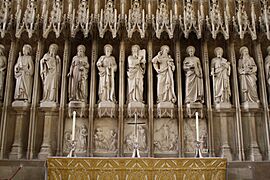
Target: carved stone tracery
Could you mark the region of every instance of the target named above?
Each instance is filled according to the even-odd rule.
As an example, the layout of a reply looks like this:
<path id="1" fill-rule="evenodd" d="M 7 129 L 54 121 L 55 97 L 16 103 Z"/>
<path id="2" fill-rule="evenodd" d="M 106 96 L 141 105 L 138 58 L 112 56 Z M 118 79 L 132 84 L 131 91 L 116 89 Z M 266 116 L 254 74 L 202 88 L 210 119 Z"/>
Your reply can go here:
<path id="1" fill-rule="evenodd" d="M 114 6 L 114 2 L 112 0 L 108 0 L 105 5 L 105 10 L 101 9 L 100 15 L 98 17 L 98 25 L 99 35 L 102 39 L 103 38 L 106 32 L 109 31 L 112 33 L 112 37 L 115 38 L 117 34 L 118 30 L 120 26 L 120 14 L 118 18 L 117 14 L 117 10 Z"/>
<path id="2" fill-rule="evenodd" d="M 185 38 L 188 38 L 191 31 L 194 31 L 196 34 L 198 39 L 201 38 L 202 29 L 204 18 L 203 12 L 202 10 L 198 10 L 197 13 L 197 17 L 196 17 L 193 5 L 194 4 L 190 1 L 192 0 L 186 0 L 184 3 L 184 7 L 183 18 L 180 14 L 179 19 L 180 23 L 180 27 L 184 34 Z"/>
<path id="3" fill-rule="evenodd" d="M 17 10 L 16 15 L 16 32 L 15 36 L 19 39 L 22 33 L 22 32 L 26 31 L 28 33 L 28 37 L 31 38 L 38 28 L 39 19 L 39 15 L 37 12 L 37 2 L 34 0 L 29 0 L 25 11 L 22 18 L 22 10 L 20 2 L 18 2 Z"/>
<path id="4" fill-rule="evenodd" d="M 134 0 L 132 4 L 131 10 L 130 8 L 129 10 L 128 19 L 126 23 L 126 28 L 128 33 L 128 37 L 131 38 L 132 38 L 133 33 L 137 31 L 140 33 L 141 38 L 144 38 L 145 36 L 145 32 L 147 25 L 146 21 L 145 20 L 145 12 L 142 8 L 140 4 L 139 0 Z"/>
<path id="5" fill-rule="evenodd" d="M 229 39 L 229 20 L 230 18 L 228 13 L 225 9 L 224 12 L 224 22 L 221 13 L 220 6 L 219 8 L 219 3 L 217 0 L 213 0 L 210 7 L 209 16 L 206 16 L 206 23 L 208 28 L 212 35 L 213 39 L 216 39 L 218 33 L 221 32 L 226 40 Z M 227 4 L 226 7 L 228 6 Z"/>
<path id="6" fill-rule="evenodd" d="M 156 11 L 156 16 L 152 15 L 152 24 L 156 34 L 157 39 L 158 38 L 160 38 L 161 34 L 161 33 L 165 31 L 169 36 L 170 39 L 174 38 L 173 37 L 175 27 L 176 23 L 176 16 L 172 14 L 172 10 L 169 10 L 165 0 L 161 0 Z"/>
<path id="7" fill-rule="evenodd" d="M 57 39 L 59 37 L 62 31 L 65 26 L 66 16 L 67 15 L 63 14 L 63 5 L 61 0 L 54 0 L 52 9 L 49 14 L 48 8 L 46 11 L 43 18 L 43 37 L 46 38 L 48 37 L 49 32 L 53 31 L 55 34 Z"/>
<path id="8" fill-rule="evenodd" d="M 75 18 L 75 10 L 73 10 L 73 13 L 71 21 L 70 19 L 71 37 L 75 37 L 76 33 L 80 30 L 83 32 L 84 36 L 84 37 L 88 37 L 88 35 L 92 27 L 93 19 L 93 14 L 90 14 L 90 11 L 88 7 L 88 1 L 86 0 L 81 0 L 79 5 L 78 6 L 77 15 Z"/>
<path id="9" fill-rule="evenodd" d="M 251 23 L 248 17 L 247 13 L 245 9 L 244 2 L 243 0 L 237 0 L 236 16 L 237 17 L 233 16 L 233 24 L 236 31 L 239 35 L 241 40 L 242 39 L 243 39 L 245 34 L 248 33 L 251 35 L 253 41 L 257 39 L 256 28 L 256 17 L 254 7 L 254 3 L 252 0 L 251 5 Z"/>
<path id="10" fill-rule="evenodd" d="M 11 25 L 13 18 L 13 14 L 10 13 L 11 8 L 11 4 L 10 0 L 4 0 L 2 3 L 2 4 L 0 8 L 0 32 L 1 38 L 5 38 L 4 37 L 7 32 L 11 27 Z"/>

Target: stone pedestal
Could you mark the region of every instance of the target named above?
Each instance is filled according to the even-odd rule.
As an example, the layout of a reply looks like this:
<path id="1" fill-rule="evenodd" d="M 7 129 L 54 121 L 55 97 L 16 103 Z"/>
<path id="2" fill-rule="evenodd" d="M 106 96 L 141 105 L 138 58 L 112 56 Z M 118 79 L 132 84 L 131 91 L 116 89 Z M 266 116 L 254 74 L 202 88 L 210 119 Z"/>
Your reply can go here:
<path id="1" fill-rule="evenodd" d="M 137 102 L 133 101 L 133 102 L 128 103 L 128 115 L 129 117 L 133 117 L 135 115 L 133 114 L 137 114 L 140 117 L 144 117 L 145 115 L 145 104 L 144 104 L 141 102 Z"/>
<path id="2" fill-rule="evenodd" d="M 45 159 L 49 156 L 51 156 L 55 155 L 55 151 L 56 139 L 56 128 L 57 122 L 54 117 L 56 117 L 57 114 L 53 112 L 50 112 L 50 110 L 47 110 L 44 114 L 44 122 L 43 135 L 43 139 L 40 151 L 38 155 L 38 158 L 41 159 Z"/>
<path id="3" fill-rule="evenodd" d="M 194 102 L 196 103 L 190 103 L 186 104 L 186 112 L 189 118 L 194 117 L 195 117 L 195 112 L 199 112 L 199 116 L 202 117 L 203 117 L 203 104 L 199 102 Z"/>
<path id="4" fill-rule="evenodd" d="M 16 112 L 15 117 L 16 115 L 14 135 L 14 139 L 9 156 L 10 159 L 21 159 L 26 157 L 26 152 L 28 136 L 29 121 L 28 119 L 29 109 L 27 108 L 16 108 L 15 110 Z"/>
<path id="5" fill-rule="evenodd" d="M 223 102 L 221 103 L 219 103 L 215 104 L 215 109 L 220 110 L 225 109 L 229 109 L 233 106 L 229 103 Z"/>
<path id="6" fill-rule="evenodd" d="M 259 103 L 253 102 L 245 102 L 240 105 L 245 109 L 258 109 L 259 107 Z"/>
<path id="7" fill-rule="evenodd" d="M 12 107 L 19 107 L 17 108 L 22 107 L 30 107 L 30 103 L 29 102 L 25 100 L 26 101 L 21 100 L 17 100 L 13 102 L 12 103 Z"/>
<path id="8" fill-rule="evenodd" d="M 116 106 L 115 102 L 107 101 L 103 101 L 99 103 L 98 106 L 98 116 L 101 117 L 114 117 L 115 115 Z"/>
<path id="9" fill-rule="evenodd" d="M 157 104 L 157 113 L 158 117 L 163 118 L 164 118 L 168 117 L 173 118 L 174 114 L 173 111 L 174 113 L 174 104 L 171 102 L 161 102 Z"/>
<path id="10" fill-rule="evenodd" d="M 77 112 L 80 117 L 84 116 L 86 115 L 87 103 L 82 101 L 70 101 L 68 105 L 69 109 L 68 107 L 68 112 L 69 116 L 72 116 L 72 112 L 75 111 Z"/>
<path id="11" fill-rule="evenodd" d="M 49 108 L 53 107 L 57 107 L 60 105 L 58 103 L 54 102 L 45 101 L 40 103 L 40 107 L 44 107 L 47 108 L 45 107 Z"/>

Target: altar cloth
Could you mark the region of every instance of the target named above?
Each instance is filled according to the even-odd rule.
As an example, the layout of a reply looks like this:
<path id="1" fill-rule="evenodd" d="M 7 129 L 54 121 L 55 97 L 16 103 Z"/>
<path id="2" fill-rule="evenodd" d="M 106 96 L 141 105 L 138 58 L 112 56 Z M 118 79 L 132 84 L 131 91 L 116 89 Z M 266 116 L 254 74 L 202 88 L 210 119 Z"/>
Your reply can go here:
<path id="1" fill-rule="evenodd" d="M 51 157 L 47 158 L 48 174 L 48 179 L 51 180 L 119 180 L 226 180 L 226 175 L 227 161 L 223 158 L 120 158 L 99 158 L 95 157 L 79 158 Z"/>

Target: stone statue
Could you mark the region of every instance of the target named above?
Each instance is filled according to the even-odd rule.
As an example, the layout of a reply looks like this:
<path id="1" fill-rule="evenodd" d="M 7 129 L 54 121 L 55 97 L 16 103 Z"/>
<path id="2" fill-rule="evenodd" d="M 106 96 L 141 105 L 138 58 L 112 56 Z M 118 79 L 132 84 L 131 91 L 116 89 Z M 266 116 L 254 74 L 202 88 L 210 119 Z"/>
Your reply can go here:
<path id="1" fill-rule="evenodd" d="M 58 47 L 56 44 L 51 44 L 49 47 L 49 52 L 46 53 L 40 61 L 40 74 L 43 84 L 43 98 L 41 102 L 54 102 L 58 103 L 58 89 L 60 84 L 61 70 L 61 60 L 59 56 L 57 55 Z"/>
<path id="2" fill-rule="evenodd" d="M 97 150 L 102 149 L 107 149 L 107 143 L 104 135 L 103 134 L 103 129 L 101 128 L 97 128 L 94 136 L 95 143 L 95 147 Z"/>
<path id="3" fill-rule="evenodd" d="M 7 59 L 4 53 L 5 48 L 1 43 L 0 46 L 0 100 L 3 100 L 4 87 L 5 83 L 5 79 L 7 64 Z"/>
<path id="4" fill-rule="evenodd" d="M 117 71 L 117 65 L 115 59 L 111 54 L 112 54 L 113 47 L 110 45 L 108 44 L 104 46 L 104 51 L 105 55 L 101 56 L 98 60 L 97 63 L 97 67 L 99 71 L 99 91 L 98 89 L 99 100 L 100 102 L 109 101 L 114 102 L 115 100 L 115 80 L 114 80 L 116 69 Z"/>
<path id="5" fill-rule="evenodd" d="M 19 55 L 19 56 L 14 68 L 14 72 L 16 80 L 16 83 L 14 97 L 15 100 L 19 100 L 25 101 L 30 103 L 31 101 L 32 87 L 34 70 L 34 66 L 32 58 L 30 54 L 31 54 L 32 48 L 30 45 L 26 44 L 23 47 L 22 52 L 23 50 L 23 54 L 22 56 L 20 52 Z"/>
<path id="6" fill-rule="evenodd" d="M 169 54 L 169 48 L 167 45 L 163 45 L 160 49 L 160 51 L 152 60 L 153 65 L 158 75 L 157 74 L 158 79 L 157 86 L 157 103 L 164 102 L 168 102 L 175 103 L 176 101 L 176 97 L 174 89 L 174 85 L 173 72 L 175 70 L 175 66 L 173 60 Z"/>
<path id="7" fill-rule="evenodd" d="M 203 75 L 200 60 L 198 57 L 194 56 L 195 50 L 196 49 L 192 46 L 188 46 L 186 50 L 187 54 L 189 54 L 189 57 L 187 57 L 184 59 L 183 66 L 183 70 L 184 68 L 186 78 L 185 101 L 186 104 L 195 103 L 197 102 L 202 103 L 204 102 L 203 81 Z"/>
<path id="8" fill-rule="evenodd" d="M 88 75 L 89 67 L 88 58 L 89 57 L 85 56 L 85 51 L 86 49 L 84 45 L 79 45 L 77 48 L 77 55 L 73 57 L 70 69 L 70 72 L 68 73 L 69 79 L 69 100 L 72 101 L 76 101 L 87 102 L 88 90 Z"/>
<path id="9" fill-rule="evenodd" d="M 128 101 L 131 102 L 135 101 L 138 102 L 143 102 L 143 81 L 145 70 L 145 66 L 146 60 L 145 55 L 146 57 L 146 52 L 143 48 L 143 50 L 140 50 L 140 47 L 137 45 L 133 45 L 132 48 L 132 56 L 131 54 L 128 58 L 128 70 L 127 74 L 128 78 Z"/>
<path id="10" fill-rule="evenodd" d="M 86 151 L 87 147 L 87 142 L 88 132 L 87 128 L 85 124 L 83 124 L 80 129 L 79 135 L 80 145 L 80 149 L 84 151 Z"/>
<path id="11" fill-rule="evenodd" d="M 215 104 L 226 103 L 230 103 L 231 90 L 230 89 L 230 74 L 231 70 L 230 66 L 230 62 L 226 61 L 228 60 L 222 57 L 223 53 L 223 49 L 220 47 L 218 47 L 214 50 L 216 57 L 212 59 L 211 64 L 211 74 L 213 79 L 213 83 L 214 99 Z"/>
<path id="12" fill-rule="evenodd" d="M 239 60 L 238 69 L 240 84 L 241 93 L 240 91 L 241 99 L 242 103 L 250 102 L 253 103 L 259 103 L 259 100 L 257 92 L 257 87 L 256 83 L 257 79 L 256 75 L 257 71 L 257 67 L 253 58 L 249 55 L 249 51 L 247 47 L 244 46 L 240 48 L 240 53 L 241 55 Z"/>
<path id="13" fill-rule="evenodd" d="M 111 129 L 110 131 L 110 135 L 109 139 L 108 144 L 109 151 L 116 151 L 117 147 L 116 148 L 117 140 L 117 134 L 114 129 Z"/>
<path id="14" fill-rule="evenodd" d="M 267 49 L 268 54 L 265 60 L 265 68 L 266 78 L 268 87 L 268 91 L 270 95 L 270 46 L 268 46 Z"/>

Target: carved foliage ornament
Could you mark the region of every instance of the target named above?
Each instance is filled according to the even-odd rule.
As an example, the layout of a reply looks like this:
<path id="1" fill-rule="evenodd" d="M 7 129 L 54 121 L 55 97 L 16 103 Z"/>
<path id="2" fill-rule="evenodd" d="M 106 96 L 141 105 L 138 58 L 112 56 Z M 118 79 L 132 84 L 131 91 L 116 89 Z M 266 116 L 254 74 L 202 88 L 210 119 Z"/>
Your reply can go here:
<path id="1" fill-rule="evenodd" d="M 201 38 L 201 34 L 203 23 L 204 17 L 202 7 L 200 11 L 199 9 L 197 13 L 197 19 L 195 15 L 195 14 L 191 0 L 186 0 L 184 3 L 184 9 L 183 18 L 181 15 L 179 16 L 180 26 L 185 36 L 185 38 L 188 38 L 191 31 L 194 31 L 196 34 L 198 39 Z"/>
<path id="2" fill-rule="evenodd" d="M 105 10 L 101 9 L 101 12 L 99 16 L 98 14 L 98 24 L 99 34 L 101 38 L 103 38 L 106 31 L 111 31 L 113 39 L 114 38 L 115 38 L 120 25 L 120 14 L 118 18 L 117 14 L 117 10 L 114 6 L 114 4 L 112 0 L 107 0 L 106 4 L 105 5 Z"/>
<path id="3" fill-rule="evenodd" d="M 152 21 L 153 27 L 156 33 L 156 37 L 159 38 L 160 38 L 162 32 L 164 31 L 168 33 L 170 39 L 173 38 L 173 35 L 176 23 L 176 15 L 175 17 L 172 13 L 172 10 L 169 11 L 166 3 L 165 0 L 161 0 L 159 5 L 156 11 L 156 16 L 152 15 Z"/>
<path id="4" fill-rule="evenodd" d="M 28 0 L 26 9 L 22 18 L 22 8 L 19 0 L 18 2 L 16 16 L 16 32 L 15 36 L 19 39 L 23 31 L 25 31 L 28 33 L 28 37 L 30 38 L 32 37 L 34 32 L 37 30 L 39 21 L 39 14 L 35 13 L 37 12 L 37 2 L 34 0 Z"/>
<path id="5" fill-rule="evenodd" d="M 260 25 L 261 29 L 266 33 L 268 41 L 269 39 L 270 41 L 270 6 L 268 5 L 268 1 L 266 0 L 261 0 L 262 5 L 262 9 L 261 11 L 262 13 L 260 17 L 259 16 Z"/>
<path id="6" fill-rule="evenodd" d="M 11 13 L 10 15 L 10 10 L 11 4 L 10 0 L 3 0 L 3 1 L 0 8 L 0 30 L 1 38 L 4 38 L 5 34 L 11 26 L 12 19 L 13 15 Z"/>
<path id="7" fill-rule="evenodd" d="M 143 8 L 142 10 L 140 4 L 139 0 L 134 0 L 132 4 L 132 6 L 130 10 L 129 8 L 128 20 L 126 24 L 126 28 L 128 33 L 128 37 L 131 38 L 134 32 L 137 31 L 140 33 L 141 38 L 144 38 L 145 36 L 145 31 L 147 24 L 145 21 L 145 12 Z"/>
<path id="8" fill-rule="evenodd" d="M 93 14 L 90 15 L 90 11 L 88 7 L 88 1 L 86 0 L 81 0 L 79 5 L 78 7 L 77 16 L 75 19 L 75 10 L 73 10 L 73 15 L 70 21 L 71 27 L 71 36 L 74 37 L 75 37 L 76 33 L 80 30 L 83 32 L 84 36 L 84 37 L 88 37 L 89 31 L 91 30 L 93 19 Z"/>
<path id="9" fill-rule="evenodd" d="M 226 40 L 229 39 L 229 18 L 230 20 L 229 13 L 226 11 L 224 11 L 224 20 L 223 22 L 222 16 L 220 10 L 219 4 L 217 0 L 213 0 L 210 7 L 209 16 L 206 16 L 206 20 L 207 26 L 210 31 L 212 35 L 213 39 L 216 39 L 218 33 L 221 32 Z M 228 6 L 229 5 L 226 5 L 226 10 Z"/>
<path id="10" fill-rule="evenodd" d="M 46 38 L 47 38 L 49 32 L 54 31 L 56 36 L 56 38 L 58 38 L 65 25 L 65 23 L 66 15 L 63 15 L 63 5 L 61 1 L 62 0 L 54 0 L 52 9 L 49 16 L 48 10 L 47 9 L 44 15 L 43 22 L 43 37 Z M 49 23 L 48 20 L 48 16 L 49 18 Z"/>
<path id="11" fill-rule="evenodd" d="M 255 20 L 256 22 L 256 17 L 254 9 L 254 3 L 252 0 L 251 5 L 251 24 L 248 18 L 247 12 L 245 11 L 244 2 L 243 0 L 237 0 L 237 5 L 236 9 L 237 13 L 236 12 L 236 17 L 233 17 L 233 22 L 236 32 L 240 35 L 240 39 L 243 39 L 245 34 L 248 33 L 251 35 L 252 40 L 256 40 L 257 39 L 256 30 L 256 25 Z"/>

